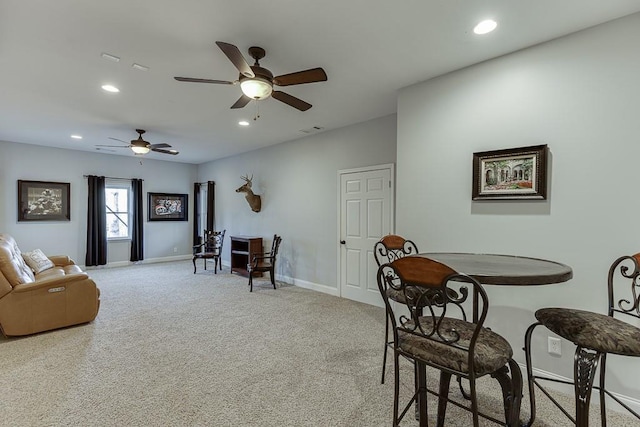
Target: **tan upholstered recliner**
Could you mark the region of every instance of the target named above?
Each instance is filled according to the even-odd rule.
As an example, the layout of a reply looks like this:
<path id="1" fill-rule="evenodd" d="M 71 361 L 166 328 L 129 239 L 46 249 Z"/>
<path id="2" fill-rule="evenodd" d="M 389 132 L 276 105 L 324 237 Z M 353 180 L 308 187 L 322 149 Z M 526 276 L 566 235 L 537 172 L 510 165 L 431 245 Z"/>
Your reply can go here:
<path id="1" fill-rule="evenodd" d="M 67 256 L 49 256 L 53 266 L 35 274 L 25 262 L 21 252 L 13 238 L 6 234 L 0 234 L 0 329 L 5 336 L 20 336 L 93 321 L 97 315 L 100 303 L 100 292 L 94 281 Z"/>

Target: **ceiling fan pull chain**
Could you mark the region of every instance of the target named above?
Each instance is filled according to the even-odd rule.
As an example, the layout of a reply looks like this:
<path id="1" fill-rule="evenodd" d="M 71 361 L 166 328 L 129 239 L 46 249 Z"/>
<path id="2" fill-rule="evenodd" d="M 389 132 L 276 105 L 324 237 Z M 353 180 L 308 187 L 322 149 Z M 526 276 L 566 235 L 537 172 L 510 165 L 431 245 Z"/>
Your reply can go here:
<path id="1" fill-rule="evenodd" d="M 256 120 L 260 117 L 259 110 L 259 102 L 256 100 L 254 100 L 256 108 L 255 106 L 256 113 L 254 117 L 254 121 L 258 121 Z"/>

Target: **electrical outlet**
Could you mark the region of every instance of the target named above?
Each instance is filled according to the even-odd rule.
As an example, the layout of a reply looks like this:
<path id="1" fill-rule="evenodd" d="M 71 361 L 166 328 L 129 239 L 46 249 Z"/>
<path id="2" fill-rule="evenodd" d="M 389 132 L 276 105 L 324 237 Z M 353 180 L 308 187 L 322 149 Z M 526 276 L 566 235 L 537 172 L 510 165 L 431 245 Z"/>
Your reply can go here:
<path id="1" fill-rule="evenodd" d="M 548 339 L 548 353 L 552 355 L 561 356 L 561 340 L 558 338 L 553 337 L 549 336 Z"/>

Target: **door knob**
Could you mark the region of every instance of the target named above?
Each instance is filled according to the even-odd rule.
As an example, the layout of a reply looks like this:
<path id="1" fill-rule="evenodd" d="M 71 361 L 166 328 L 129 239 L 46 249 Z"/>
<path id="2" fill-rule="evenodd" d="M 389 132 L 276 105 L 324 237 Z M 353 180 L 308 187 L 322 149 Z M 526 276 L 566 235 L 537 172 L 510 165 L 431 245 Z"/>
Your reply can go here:
<path id="1" fill-rule="evenodd" d="M 345 240 L 341 240 L 340 243 L 341 244 L 346 244 L 346 241 Z"/>

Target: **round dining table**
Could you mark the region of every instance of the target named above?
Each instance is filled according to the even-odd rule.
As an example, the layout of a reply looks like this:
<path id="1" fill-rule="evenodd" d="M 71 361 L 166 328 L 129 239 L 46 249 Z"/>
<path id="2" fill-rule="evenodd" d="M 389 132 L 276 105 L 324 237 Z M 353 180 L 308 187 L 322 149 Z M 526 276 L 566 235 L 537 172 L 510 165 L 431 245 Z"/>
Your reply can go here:
<path id="1" fill-rule="evenodd" d="M 511 255 L 468 253 L 441 252 L 429 252 L 416 255 L 437 261 L 450 267 L 459 273 L 463 273 L 475 279 L 483 285 L 495 285 L 528 286 L 555 284 L 568 281 L 574 276 L 571 267 L 561 263 L 543 259 Z M 474 291 L 473 318 L 474 322 L 478 321 L 477 291 Z"/>
<path id="2" fill-rule="evenodd" d="M 541 285 L 561 283 L 569 280 L 574 276 L 571 267 L 557 262 L 543 259 L 511 255 L 441 252 L 433 252 L 431 253 L 421 253 L 417 256 L 426 257 L 447 265 L 458 272 L 469 275 L 484 285 L 517 285 L 524 286 Z"/>

